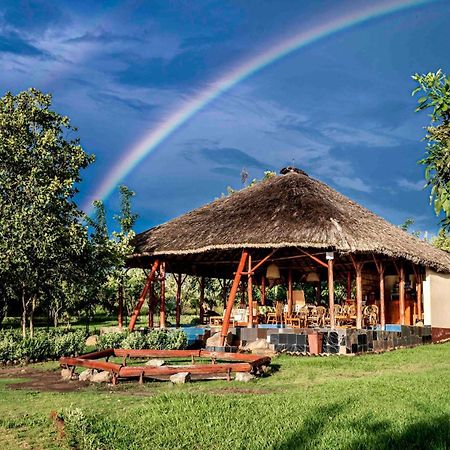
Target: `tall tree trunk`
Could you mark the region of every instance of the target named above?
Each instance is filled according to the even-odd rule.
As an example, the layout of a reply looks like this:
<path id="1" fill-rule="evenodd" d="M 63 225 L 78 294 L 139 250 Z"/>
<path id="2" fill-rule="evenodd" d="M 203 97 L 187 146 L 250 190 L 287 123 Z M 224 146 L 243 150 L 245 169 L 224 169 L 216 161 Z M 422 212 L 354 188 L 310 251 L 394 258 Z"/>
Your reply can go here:
<path id="1" fill-rule="evenodd" d="M 27 303 L 25 293 L 25 287 L 23 287 L 22 290 L 22 319 L 21 317 L 22 332 L 23 338 L 26 338 L 27 330 Z"/>
<path id="2" fill-rule="evenodd" d="M 33 337 L 34 333 L 34 314 L 36 307 L 36 295 L 33 295 L 31 302 L 31 308 L 29 316 L 29 323 L 30 337 Z"/>

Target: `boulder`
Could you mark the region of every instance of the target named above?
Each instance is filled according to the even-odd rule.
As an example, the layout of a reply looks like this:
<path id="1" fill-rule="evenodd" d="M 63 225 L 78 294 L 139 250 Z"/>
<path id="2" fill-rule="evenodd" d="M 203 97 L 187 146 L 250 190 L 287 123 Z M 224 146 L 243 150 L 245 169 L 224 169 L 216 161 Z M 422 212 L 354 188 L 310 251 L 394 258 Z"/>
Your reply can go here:
<path id="1" fill-rule="evenodd" d="M 72 371 L 70 369 L 64 368 L 61 371 L 61 378 L 64 380 L 71 380 L 72 378 Z"/>
<path id="2" fill-rule="evenodd" d="M 151 359 L 145 363 L 145 366 L 157 367 L 161 367 L 161 366 L 165 365 L 165 361 L 161 359 Z"/>
<path id="3" fill-rule="evenodd" d="M 244 382 L 248 382 L 256 378 L 255 377 L 255 376 L 247 372 L 237 372 L 235 376 L 235 381 Z"/>
<path id="4" fill-rule="evenodd" d="M 209 337 L 206 341 L 206 347 L 220 347 L 221 345 L 221 334 L 222 333 L 218 332 Z M 231 345 L 232 343 L 232 339 L 233 335 L 229 332 L 226 339 L 226 344 Z"/>
<path id="5" fill-rule="evenodd" d="M 188 372 L 181 372 L 170 376 L 170 381 L 175 384 L 183 384 L 191 381 L 190 373 Z"/>
<path id="6" fill-rule="evenodd" d="M 85 344 L 87 346 L 97 346 L 98 342 L 98 336 L 96 335 L 91 335 L 86 339 Z"/>
<path id="7" fill-rule="evenodd" d="M 256 341 L 250 342 L 247 344 L 246 349 L 253 352 L 255 350 L 264 350 L 269 349 L 269 345 L 266 339 L 257 339 Z"/>
<path id="8" fill-rule="evenodd" d="M 91 381 L 92 376 L 99 372 L 98 371 L 94 369 L 88 369 L 86 370 L 85 370 L 79 374 L 79 381 Z"/>
<path id="9" fill-rule="evenodd" d="M 112 380 L 112 375 L 110 372 L 106 371 L 101 371 L 91 376 L 90 381 L 94 383 L 110 383 Z"/>

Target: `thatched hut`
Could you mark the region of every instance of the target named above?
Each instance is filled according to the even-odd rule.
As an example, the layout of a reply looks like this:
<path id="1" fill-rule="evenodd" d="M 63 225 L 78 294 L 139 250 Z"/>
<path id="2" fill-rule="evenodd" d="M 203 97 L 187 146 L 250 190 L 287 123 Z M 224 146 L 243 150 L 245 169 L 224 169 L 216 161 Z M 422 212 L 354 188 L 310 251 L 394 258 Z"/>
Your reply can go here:
<path id="1" fill-rule="evenodd" d="M 282 278 L 288 283 L 288 314 L 292 313 L 293 303 L 292 285 L 296 280 L 315 279 L 328 281 L 330 326 L 334 327 L 334 280 L 340 280 L 347 284 L 347 300 L 352 301 L 352 283 L 356 281 L 357 327 L 362 327 L 362 303 L 374 302 L 380 309 L 379 321 L 383 325 L 387 323 L 413 324 L 422 320 L 438 328 L 450 328 L 450 254 L 439 250 L 395 226 L 321 182 L 308 176 L 304 171 L 291 167 L 281 170 L 281 175 L 273 177 L 210 203 L 137 235 L 133 243 L 136 248 L 128 261 L 131 267 L 153 268 L 148 279 L 148 287 L 157 274 L 166 270 L 175 274 L 184 274 L 233 279 L 233 285 L 228 299 L 223 332 L 225 332 L 240 280 L 243 275 L 253 284 L 264 285 L 268 266 L 275 264 Z M 250 317 L 254 308 L 249 308 Z"/>

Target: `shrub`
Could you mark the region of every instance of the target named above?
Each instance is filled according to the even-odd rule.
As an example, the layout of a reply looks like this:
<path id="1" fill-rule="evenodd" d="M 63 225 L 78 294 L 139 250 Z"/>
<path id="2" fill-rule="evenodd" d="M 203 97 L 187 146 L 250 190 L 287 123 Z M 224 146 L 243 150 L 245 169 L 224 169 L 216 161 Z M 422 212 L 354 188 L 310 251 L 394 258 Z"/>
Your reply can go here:
<path id="1" fill-rule="evenodd" d="M 147 345 L 147 337 L 145 334 L 138 332 L 130 332 L 122 342 L 122 347 L 128 349 L 143 349 L 148 348 Z"/>
<path id="2" fill-rule="evenodd" d="M 122 343 L 127 336 L 127 332 L 110 332 L 112 333 L 107 333 L 99 336 L 98 342 L 98 346 L 99 350 L 102 350 L 110 348 L 122 348 Z"/>
<path id="3" fill-rule="evenodd" d="M 5 330 L 0 332 L 0 362 L 15 361 L 40 361 L 48 359 L 56 359 L 61 356 L 76 355 L 84 352 L 85 348 L 85 333 L 81 330 L 57 329 L 53 329 L 49 331 L 40 330 L 35 332 L 34 336 L 23 338 L 21 334 L 17 331 Z"/>
<path id="4" fill-rule="evenodd" d="M 185 333 L 181 330 L 166 330 L 163 329 L 159 330 L 153 330 L 148 333 L 146 337 L 147 343 L 147 348 L 152 349 L 161 349 L 159 350 L 168 349 L 166 350 L 182 349 L 186 347 L 187 343 L 187 338 Z"/>

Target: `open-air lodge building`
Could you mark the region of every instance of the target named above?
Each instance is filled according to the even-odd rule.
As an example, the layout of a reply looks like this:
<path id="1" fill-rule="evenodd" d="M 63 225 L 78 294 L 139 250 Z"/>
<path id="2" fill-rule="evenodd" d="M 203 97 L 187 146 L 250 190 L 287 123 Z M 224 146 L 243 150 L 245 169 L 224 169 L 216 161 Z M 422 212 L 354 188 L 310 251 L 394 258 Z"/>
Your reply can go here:
<path id="1" fill-rule="evenodd" d="M 129 266 L 147 269 L 149 273 L 145 287 L 130 321 L 130 330 L 134 327 L 137 316 L 154 283 L 161 283 L 160 326 L 166 326 L 164 282 L 166 272 L 174 275 L 178 285 L 176 316 L 177 326 L 180 320 L 182 283 L 184 274 L 230 280 L 231 286 L 224 299 L 224 315 L 211 320 L 211 325 L 220 327 L 223 346 L 230 327 L 242 337 L 246 332 L 247 339 L 266 336 L 261 330 L 271 329 L 271 333 L 288 333 L 307 334 L 311 328 L 323 331 L 327 336 L 353 333 L 353 348 L 347 341 L 347 351 L 367 350 L 367 340 L 357 338 L 369 330 L 376 330 L 387 342 L 389 333 L 397 335 L 390 343 L 378 344 L 381 350 L 390 346 L 415 344 L 432 333 L 434 341 L 450 335 L 450 255 L 407 233 L 300 170 L 289 167 L 281 171 L 281 175 L 275 176 L 210 203 L 136 236 L 134 241 L 135 251 L 129 258 Z M 266 289 L 279 283 L 286 287 L 286 296 L 267 306 Z M 312 285 L 317 299 L 305 299 L 304 291 L 297 287 Z M 327 305 L 320 305 L 321 289 L 327 290 Z M 334 287 L 338 284 L 345 294 L 337 298 Z M 282 341 L 281 337 L 271 340 L 278 345 Z M 258 301 L 254 297 L 256 286 L 259 290 Z M 249 327 L 262 332 L 249 333 Z M 368 340 L 376 339 L 373 331 Z M 241 300 L 241 307 L 234 306 Z M 155 306 L 150 302 L 150 311 Z"/>

